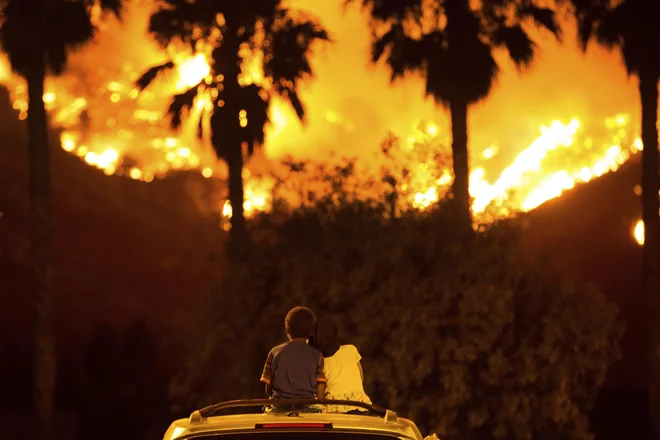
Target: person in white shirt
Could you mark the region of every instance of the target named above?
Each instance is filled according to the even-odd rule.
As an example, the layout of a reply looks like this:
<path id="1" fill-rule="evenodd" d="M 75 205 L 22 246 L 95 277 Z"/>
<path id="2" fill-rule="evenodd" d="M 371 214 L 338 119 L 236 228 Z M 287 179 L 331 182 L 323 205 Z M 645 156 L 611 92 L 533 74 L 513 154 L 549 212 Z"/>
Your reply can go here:
<path id="1" fill-rule="evenodd" d="M 324 371 L 326 379 L 325 399 L 357 401 L 370 404 L 372 403 L 369 397 L 363 389 L 363 371 L 361 365 L 361 356 L 354 345 L 340 345 L 337 326 L 331 318 L 321 318 L 317 320 L 315 331 L 309 343 L 321 351 L 324 357 Z M 326 412 L 353 412 L 361 408 L 344 405 L 331 405 L 326 407 Z"/>

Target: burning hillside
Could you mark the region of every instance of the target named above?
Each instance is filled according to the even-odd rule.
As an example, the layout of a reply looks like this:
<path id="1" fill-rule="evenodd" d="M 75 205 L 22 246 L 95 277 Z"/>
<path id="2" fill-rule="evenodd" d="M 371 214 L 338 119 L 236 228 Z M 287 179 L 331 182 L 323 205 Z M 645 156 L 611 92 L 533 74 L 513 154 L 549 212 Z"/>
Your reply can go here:
<path id="1" fill-rule="evenodd" d="M 150 41 L 145 31 L 150 9 L 140 2 L 134 2 L 123 25 L 113 22 L 106 24 L 95 46 L 73 56 L 68 75 L 48 80 L 44 100 L 53 122 L 64 130 L 61 136 L 61 148 L 109 175 L 116 174 L 147 182 L 176 170 L 197 170 L 205 177 L 225 176 L 224 166 L 217 161 L 207 140 L 198 141 L 195 136 L 195 123 L 185 124 L 180 133 L 172 133 L 164 116 L 169 97 L 204 79 L 210 72 L 204 53 L 191 53 L 172 48 L 165 55 Z M 556 114 L 548 116 L 553 101 L 570 94 L 570 86 L 558 91 L 538 104 L 535 117 L 519 103 L 528 102 L 503 82 L 493 98 L 496 108 L 477 107 L 470 122 L 481 131 L 471 134 L 472 164 L 470 191 L 474 199 L 473 209 L 480 222 L 532 209 L 578 184 L 615 170 L 643 147 L 637 137 L 637 117 L 626 110 L 606 108 L 588 118 L 577 117 L 588 104 L 570 105 L 576 110 L 566 114 L 568 99 L 563 97 Z M 336 65 L 330 67 L 327 56 L 334 47 L 319 50 L 319 81 L 302 94 L 310 108 L 310 125 L 307 131 L 302 130 L 293 113 L 284 103 L 276 101 L 270 110 L 271 125 L 267 134 L 265 158 L 276 159 L 290 154 L 296 157 L 318 156 L 328 144 L 342 154 L 350 152 L 361 160 L 363 167 L 370 168 L 374 150 L 390 129 L 400 140 L 407 167 L 414 177 L 403 190 L 412 209 L 424 209 L 437 201 L 448 189 L 452 179 L 450 164 L 436 165 L 433 154 L 419 155 L 419 150 L 441 151 L 447 144 L 447 121 L 436 119 L 442 114 L 427 101 L 412 97 L 419 85 L 413 80 L 398 86 L 406 95 L 407 105 L 400 106 L 379 89 L 384 72 L 364 71 L 361 77 L 353 71 L 351 84 L 321 82 L 323 73 L 338 74 Z M 341 18 L 339 6 L 330 2 L 300 2 L 295 2 L 323 17 L 324 24 L 339 35 L 352 35 L 360 44 L 351 43 L 351 59 L 368 46 L 368 32 L 359 13 Z M 267 167 L 252 162 L 246 170 L 246 216 L 270 209 L 272 179 L 251 177 L 253 173 L 268 174 Z M 18 119 L 27 117 L 27 92 L 24 82 L 10 74 L 6 59 L 0 57 L 0 80 L 9 87 Z M 147 68 L 168 58 L 174 60 L 176 67 L 170 78 L 164 78 L 155 88 L 139 93 L 134 84 L 139 75 Z M 500 125 L 503 115 L 512 115 L 512 121 L 525 121 L 526 129 L 508 139 L 505 132 L 512 128 Z M 192 116 L 200 115 L 209 103 L 200 95 Z M 513 105 L 501 107 L 501 90 L 508 91 Z M 225 216 L 232 215 L 227 203 L 215 208 Z M 245 74 L 258 81 L 260 72 L 248 69 Z M 339 39 L 336 50 L 346 52 L 347 46 Z M 356 86 L 369 101 L 356 98 Z M 634 229 L 636 237 L 643 226 L 640 222 Z M 366 65 L 366 56 L 361 53 L 360 65 Z M 369 89 L 364 87 L 365 79 L 373 83 Z M 343 100 L 332 99 L 333 94 L 341 95 Z"/>

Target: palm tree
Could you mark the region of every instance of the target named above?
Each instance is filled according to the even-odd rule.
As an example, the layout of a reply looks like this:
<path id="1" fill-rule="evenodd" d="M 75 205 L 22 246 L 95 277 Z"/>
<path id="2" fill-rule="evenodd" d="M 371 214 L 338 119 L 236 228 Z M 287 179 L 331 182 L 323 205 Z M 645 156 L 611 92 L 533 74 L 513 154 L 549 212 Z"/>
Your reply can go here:
<path id="1" fill-rule="evenodd" d="M 292 11 L 283 7 L 280 0 L 250 0 L 234 1 L 200 0 L 193 2 L 177 0 L 165 0 L 151 18 L 150 31 L 164 48 L 176 41 L 182 41 L 194 48 L 200 42 L 211 46 L 211 73 L 208 78 L 184 93 L 174 96 L 168 111 L 173 128 L 178 128 L 185 113 L 189 112 L 198 93 L 207 92 L 213 104 L 210 114 L 210 139 L 218 158 L 226 162 L 229 172 L 229 199 L 232 210 L 231 223 L 232 242 L 240 241 L 245 233 L 245 222 L 243 210 L 244 195 L 242 175 L 245 156 L 249 156 L 264 140 L 264 129 L 268 121 L 267 113 L 271 98 L 275 95 L 285 98 L 292 106 L 301 122 L 305 120 L 305 109 L 298 94 L 300 81 L 312 76 L 313 72 L 310 64 L 311 46 L 319 40 L 329 41 L 327 33 L 315 19 L 296 12 L 295 17 Z M 245 47 L 252 53 L 262 52 L 263 81 L 258 84 L 247 84 L 242 78 L 242 66 L 246 56 Z M 169 62 L 149 69 L 138 81 L 138 87 L 145 88 L 161 73 L 173 68 L 175 63 Z M 203 121 L 199 119 L 199 135 L 204 136 Z"/>
<path id="2" fill-rule="evenodd" d="M 0 45 L 7 54 L 13 70 L 26 79 L 28 90 L 28 151 L 30 194 L 30 222 L 33 294 L 35 310 L 35 378 L 34 399 L 40 439 L 49 439 L 53 413 L 53 399 L 55 376 L 55 339 L 53 327 L 52 294 L 52 248 L 50 151 L 48 137 L 48 122 L 43 99 L 45 78 L 48 73 L 61 74 L 65 67 L 69 51 L 91 40 L 95 32 L 91 12 L 96 2 L 92 0 L 5 0 L 0 6 Z M 119 16 L 121 0 L 100 0 L 100 7 Z"/>
<path id="3" fill-rule="evenodd" d="M 660 18 L 660 5 L 659 1 L 637 0 L 571 0 L 577 20 L 581 47 L 586 52 L 589 41 L 593 38 L 604 47 L 619 50 L 629 74 L 638 77 L 642 112 L 641 135 L 643 144 L 642 159 L 642 215 L 645 227 L 644 236 L 642 273 L 644 295 L 649 307 L 649 362 L 649 403 L 654 439 L 660 439 L 660 215 L 659 193 L 660 189 L 658 137 L 657 121 L 658 117 L 658 83 L 660 79 L 660 28 L 657 23 Z"/>
<path id="4" fill-rule="evenodd" d="M 391 72 L 392 82 L 409 73 L 421 75 L 426 83 L 425 93 L 439 103 L 450 107 L 454 178 L 452 194 L 458 208 L 463 226 L 472 228 L 470 204 L 467 113 L 469 106 L 487 97 L 500 70 L 493 56 L 495 49 L 505 48 L 518 69 L 527 66 L 532 62 L 536 47 L 523 26 L 529 22 L 546 29 L 559 38 L 561 33 L 553 10 L 537 6 L 534 0 L 483 0 L 476 9 L 469 0 L 404 0 L 400 1 L 374 0 L 359 0 L 368 11 L 373 32 L 372 59 L 374 63 L 384 59 Z"/>

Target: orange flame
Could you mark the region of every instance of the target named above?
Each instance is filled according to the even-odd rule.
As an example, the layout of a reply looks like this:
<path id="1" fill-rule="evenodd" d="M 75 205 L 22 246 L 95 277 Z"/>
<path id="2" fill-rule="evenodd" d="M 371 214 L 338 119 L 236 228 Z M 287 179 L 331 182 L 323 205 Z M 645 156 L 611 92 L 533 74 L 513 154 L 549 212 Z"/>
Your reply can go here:
<path id="1" fill-rule="evenodd" d="M 642 220 L 638 220 L 635 225 L 633 229 L 633 236 L 638 244 L 641 246 L 645 245 L 644 244 L 644 223 Z"/>
<path id="2" fill-rule="evenodd" d="M 470 192 L 474 200 L 473 211 L 477 217 L 490 206 L 500 206 L 499 215 L 506 216 L 515 211 L 528 211 L 574 187 L 577 183 L 586 182 L 609 171 L 614 171 L 632 155 L 642 149 L 640 138 L 635 140 L 626 148 L 619 144 L 627 135 L 625 128 L 630 120 L 626 114 L 606 120 L 606 128 L 618 130 L 613 143 L 602 155 L 569 168 L 550 172 L 544 170 L 543 163 L 550 153 L 575 146 L 575 137 L 581 122 L 575 118 L 566 124 L 556 120 L 548 126 L 540 126 L 540 135 L 530 146 L 519 153 L 512 162 L 491 185 L 485 178 L 485 168 L 475 167 L 470 176 Z M 77 126 L 88 103 L 85 97 L 70 97 L 64 103 L 60 103 L 61 92 L 49 90 L 44 95 L 44 103 L 54 114 L 54 120 L 65 128 L 61 136 L 62 149 L 80 156 L 85 162 L 102 170 L 109 175 L 116 173 L 127 155 L 126 142 L 131 136 L 119 129 L 115 140 L 93 136 L 86 142 Z M 145 162 L 122 171 L 129 177 L 136 180 L 149 181 L 171 169 L 197 168 L 207 179 L 215 174 L 219 164 L 214 160 L 203 163 L 191 147 L 182 144 L 181 140 L 173 136 L 151 139 L 152 148 L 163 153 L 164 161 Z M 418 188 L 411 193 L 411 205 L 417 209 L 425 209 L 438 201 L 446 191 L 452 180 L 451 170 L 446 168 L 433 184 L 428 184 L 431 163 L 419 163 L 414 166 L 415 173 L 427 177 L 418 179 Z M 182 89 L 196 85 L 210 74 L 210 67 L 203 53 L 188 57 L 179 56 L 176 72 L 175 88 Z M 247 216 L 270 209 L 270 188 L 259 188 L 257 180 L 246 185 L 245 210 Z M 121 81 L 112 81 L 106 85 L 111 103 L 118 103 L 124 99 L 138 100 L 136 92 Z M 12 78 L 13 107 L 19 112 L 19 118 L 24 118 L 27 111 L 26 88 L 22 82 Z M 409 145 L 435 138 L 440 134 L 438 126 L 430 122 L 423 133 L 410 136 Z M 275 134 L 291 123 L 290 117 L 278 107 L 274 107 L 272 120 Z M 133 114 L 134 119 L 156 123 L 162 118 L 161 113 L 138 107 Z M 492 146 L 483 151 L 483 157 L 490 160 L 498 150 Z M 231 208 L 227 201 L 222 208 L 224 218 L 231 218 Z M 520 191 L 522 198 L 517 204 L 510 196 L 512 190 Z M 200 109 L 210 101 L 201 96 L 197 103 Z M 330 113 L 329 117 L 339 121 L 340 115 Z M 0 72 L 7 71 L 6 64 L 0 64 Z"/>

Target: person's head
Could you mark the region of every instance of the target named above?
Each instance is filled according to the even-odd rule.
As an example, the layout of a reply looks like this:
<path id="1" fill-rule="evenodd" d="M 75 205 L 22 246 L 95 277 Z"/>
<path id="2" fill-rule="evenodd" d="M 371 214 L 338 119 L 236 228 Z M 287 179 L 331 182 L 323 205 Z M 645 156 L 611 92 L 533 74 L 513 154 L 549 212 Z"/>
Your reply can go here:
<path id="1" fill-rule="evenodd" d="M 287 313 L 285 320 L 285 329 L 288 339 L 306 339 L 310 338 L 314 330 L 316 318 L 312 310 L 306 307 L 296 306 Z"/>
<path id="2" fill-rule="evenodd" d="M 338 327 L 331 318 L 324 317 L 317 320 L 314 333 L 309 343 L 321 351 L 324 357 L 329 357 L 334 355 L 340 348 L 339 335 Z"/>

